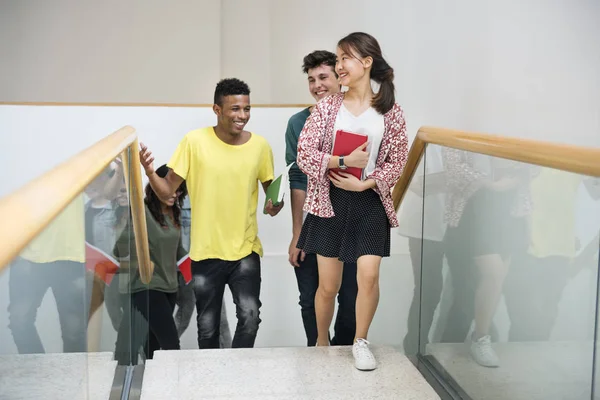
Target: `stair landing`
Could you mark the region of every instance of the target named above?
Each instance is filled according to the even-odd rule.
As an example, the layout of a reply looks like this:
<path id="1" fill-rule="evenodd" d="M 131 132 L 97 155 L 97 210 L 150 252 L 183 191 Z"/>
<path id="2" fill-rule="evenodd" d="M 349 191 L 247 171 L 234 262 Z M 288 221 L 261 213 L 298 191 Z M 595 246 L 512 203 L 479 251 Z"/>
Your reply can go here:
<path id="1" fill-rule="evenodd" d="M 54 400 L 77 399 L 105 400 L 109 398 L 116 366 L 116 361 L 112 360 L 112 353 L 108 352 L 101 353 L 60 353 L 17 355 L 0 355 L 0 399 L 20 400 L 41 399 Z"/>
<path id="2" fill-rule="evenodd" d="M 181 399 L 222 399 L 269 400 L 280 399 L 299 400 L 376 399 L 431 400 L 440 398 L 404 354 L 391 347 L 374 347 L 373 351 L 379 363 L 378 370 L 367 372 L 355 370 L 350 346 L 322 348 L 272 348 L 160 351 L 156 352 L 153 360 L 147 361 L 142 388 L 142 400 Z"/>

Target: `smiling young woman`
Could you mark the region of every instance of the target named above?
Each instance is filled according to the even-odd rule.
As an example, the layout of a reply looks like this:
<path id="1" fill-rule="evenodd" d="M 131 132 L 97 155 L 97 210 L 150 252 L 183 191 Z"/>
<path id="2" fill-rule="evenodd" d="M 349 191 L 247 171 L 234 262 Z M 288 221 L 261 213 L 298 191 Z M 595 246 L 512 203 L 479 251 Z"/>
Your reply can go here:
<path id="1" fill-rule="evenodd" d="M 341 84 L 349 89 L 330 96 L 318 102 L 305 124 L 298 143 L 297 164 L 308 177 L 307 198 L 304 209 L 309 213 L 303 225 L 297 247 L 308 254 L 317 254 L 319 274 L 319 286 L 315 298 L 318 335 L 317 346 L 328 346 L 328 332 L 334 309 L 334 300 L 340 288 L 344 262 L 357 264 L 358 292 L 356 306 L 356 335 L 353 347 L 356 368 L 360 370 L 373 370 L 377 364 L 366 339 L 379 299 L 379 269 L 382 258 L 390 255 L 390 229 L 399 226 L 391 197 L 391 190 L 399 178 L 406 162 L 408 147 L 403 110 L 395 103 L 393 70 L 384 59 L 378 41 L 368 33 L 355 32 L 338 41 L 336 70 Z M 337 130 L 342 130 L 368 136 L 368 142 L 343 158 L 331 155 Z M 349 174 L 331 172 L 332 168 L 357 167 L 363 170 L 361 179 Z M 381 85 L 377 94 L 372 90 L 371 79 Z"/>

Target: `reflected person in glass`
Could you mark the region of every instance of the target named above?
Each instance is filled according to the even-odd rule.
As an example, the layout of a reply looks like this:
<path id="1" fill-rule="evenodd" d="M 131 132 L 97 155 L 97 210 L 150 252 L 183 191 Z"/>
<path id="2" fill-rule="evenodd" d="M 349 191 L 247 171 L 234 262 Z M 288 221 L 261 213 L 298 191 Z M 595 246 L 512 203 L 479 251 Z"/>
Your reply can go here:
<path id="1" fill-rule="evenodd" d="M 487 367 L 499 367 L 499 358 L 491 344 L 491 332 L 493 319 L 502 294 L 504 281 L 514 255 L 522 253 L 528 244 L 527 217 L 531 210 L 529 190 L 529 181 L 532 171 L 528 165 L 444 147 L 443 156 L 448 185 L 445 216 L 448 226 L 445 237 L 446 255 L 453 285 L 453 300 L 441 342 L 462 343 L 469 332 L 474 319 L 474 330 L 467 340 L 472 358 L 480 365 Z"/>
<path id="2" fill-rule="evenodd" d="M 516 260 L 518 268 L 510 268 L 504 290 L 505 300 L 510 321 L 509 341 L 549 341 L 559 312 L 559 305 L 564 291 L 570 280 L 592 257 L 576 257 L 580 246 L 576 225 L 578 195 L 590 196 L 592 200 L 598 200 L 600 196 L 600 186 L 595 185 L 598 180 L 578 174 L 550 168 L 541 168 L 540 172 L 532 180 L 530 186 L 532 201 L 532 210 L 530 218 L 530 240 L 528 248 Z M 593 239 L 592 244 L 597 248 L 598 242 Z M 588 219 L 588 224 L 595 219 Z M 589 218 L 588 213 L 583 214 Z"/>
<path id="3" fill-rule="evenodd" d="M 408 246 L 413 273 L 414 285 L 413 294 L 407 322 L 407 333 L 403 341 L 403 347 L 406 355 L 413 355 L 421 350 L 428 341 L 431 328 L 433 324 L 435 311 L 439 303 L 443 285 L 443 277 L 442 272 L 444 257 L 444 245 L 443 240 L 446 228 L 444 220 L 444 209 L 446 185 L 441 150 L 439 146 L 428 146 L 425 157 L 419 165 L 401 205 L 399 212 L 399 227 L 397 231 L 399 235 L 408 238 Z"/>
<path id="4" fill-rule="evenodd" d="M 124 179 L 122 163 L 118 159 L 102 174 L 86 187 L 85 192 L 88 198 L 85 204 L 85 234 L 86 246 L 107 255 L 111 254 L 117 238 L 124 226 L 123 222 L 129 214 L 129 203 Z M 100 345 L 102 316 L 91 319 L 104 303 L 115 332 L 118 330 L 122 315 L 117 284 L 112 285 L 112 279 L 118 270 L 118 266 L 105 257 L 93 258 L 88 256 L 86 263 L 89 273 L 93 275 L 93 281 L 89 317 L 90 321 L 88 339 L 88 351 L 97 351 Z"/>
<path id="5" fill-rule="evenodd" d="M 85 267 L 84 208 L 84 196 L 80 193 L 49 225 L 46 229 L 30 242 L 11 265 L 9 279 L 9 327 L 19 354 L 46 353 L 42 339 L 49 337 L 47 324 L 36 324 L 37 314 L 48 289 L 52 289 L 61 331 L 62 343 L 62 351 L 66 353 L 87 351 L 86 340 L 89 300 L 87 291 L 91 284 Z"/>

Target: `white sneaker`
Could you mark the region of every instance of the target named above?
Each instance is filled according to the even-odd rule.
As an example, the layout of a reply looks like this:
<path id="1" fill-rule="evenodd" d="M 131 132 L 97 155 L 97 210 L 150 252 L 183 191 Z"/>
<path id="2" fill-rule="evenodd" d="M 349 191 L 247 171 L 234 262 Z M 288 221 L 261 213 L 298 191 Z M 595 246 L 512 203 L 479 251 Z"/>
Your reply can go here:
<path id="1" fill-rule="evenodd" d="M 491 345 L 491 339 L 489 335 L 486 335 L 475 341 L 471 339 L 470 350 L 471 355 L 474 360 L 480 365 L 486 367 L 499 367 L 499 359 L 497 355 L 493 349 Z"/>
<path id="2" fill-rule="evenodd" d="M 377 363 L 375 358 L 373 354 L 368 347 L 369 343 L 366 339 L 357 339 L 352 348 L 352 352 L 355 360 L 355 366 L 358 370 L 367 371 L 373 370 L 377 368 Z"/>

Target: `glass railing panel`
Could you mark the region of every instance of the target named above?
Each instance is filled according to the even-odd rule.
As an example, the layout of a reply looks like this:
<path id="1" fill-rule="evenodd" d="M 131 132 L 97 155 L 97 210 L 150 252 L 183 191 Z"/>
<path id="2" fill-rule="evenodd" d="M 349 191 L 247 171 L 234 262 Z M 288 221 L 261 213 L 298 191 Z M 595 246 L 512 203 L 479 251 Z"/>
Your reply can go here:
<path id="1" fill-rule="evenodd" d="M 129 155 L 127 151 L 112 161 L 104 171 L 85 188 L 84 223 L 85 228 L 86 268 L 89 284 L 88 328 L 87 333 L 89 397 L 95 397 L 99 391 L 110 392 L 118 365 L 127 366 L 133 363 L 132 349 L 133 337 L 131 328 L 132 324 L 130 285 L 132 271 L 129 267 L 130 247 L 135 251 L 135 245 L 130 229 L 132 218 L 130 197 L 132 190 L 130 186 Z M 145 333 L 142 324 L 137 335 Z M 114 382 L 118 385 L 123 382 Z"/>
<path id="2" fill-rule="evenodd" d="M 3 271 L 0 276 L 0 330 L 2 339 L 0 343 L 0 398 L 85 398 L 88 391 L 88 376 L 87 331 L 90 297 L 90 276 L 86 270 L 85 228 L 84 217 L 85 200 L 83 194 L 79 194 L 41 233 L 37 235 Z"/>
<path id="3" fill-rule="evenodd" d="M 438 176 L 425 177 L 425 197 L 437 196 L 443 204 L 438 211 L 425 211 L 423 238 L 433 237 L 444 231 L 442 241 L 423 241 L 421 331 L 428 331 L 430 306 L 436 303 L 433 327 L 421 342 L 420 354 L 473 399 L 589 399 L 591 395 L 598 263 L 597 254 L 600 211 L 598 180 L 572 173 L 431 145 L 427 147 L 426 161 L 436 158 L 443 168 Z M 443 209 L 443 219 L 438 218 Z"/>
<path id="4" fill-rule="evenodd" d="M 399 228 L 393 230 L 396 241 L 394 247 L 401 254 L 393 267 L 403 274 L 396 278 L 401 285 L 393 295 L 397 297 L 389 300 L 391 306 L 395 304 L 403 314 L 396 318 L 403 324 L 398 329 L 402 334 L 402 346 L 404 353 L 408 356 L 415 356 L 418 352 L 421 333 L 420 320 L 422 309 L 422 272 L 423 218 L 423 207 L 429 207 L 429 198 L 424 198 L 424 176 L 426 172 L 426 159 L 424 156 L 420 162 L 405 194 L 398 211 Z"/>
<path id="5" fill-rule="evenodd" d="M 87 268 L 92 280 L 91 300 L 90 305 L 89 350 L 104 357 L 108 356 L 118 365 L 128 366 L 143 363 L 149 356 L 148 352 L 153 338 L 149 325 L 150 314 L 148 284 L 142 282 L 139 266 L 132 219 L 131 196 L 132 191 L 128 167 L 130 155 L 126 152 L 113 161 L 105 171 L 86 188 L 85 224 L 86 232 Z M 141 214 L 146 214 L 146 210 L 141 210 Z"/>

